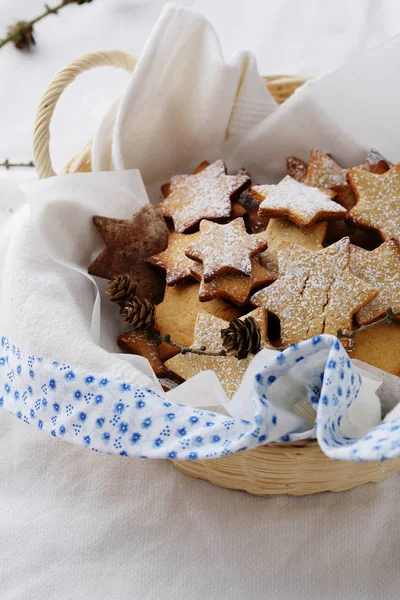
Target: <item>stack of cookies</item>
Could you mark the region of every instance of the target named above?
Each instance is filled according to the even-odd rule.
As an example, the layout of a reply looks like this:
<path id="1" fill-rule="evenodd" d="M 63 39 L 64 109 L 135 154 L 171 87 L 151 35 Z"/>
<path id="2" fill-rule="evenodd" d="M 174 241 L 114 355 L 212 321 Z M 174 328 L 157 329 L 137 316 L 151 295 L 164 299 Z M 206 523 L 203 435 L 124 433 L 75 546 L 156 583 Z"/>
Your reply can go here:
<path id="1" fill-rule="evenodd" d="M 204 162 L 190 175 L 176 175 L 162 189 L 164 199 L 158 207 L 147 206 L 126 220 L 94 216 L 94 222 L 107 248 L 89 265 L 89 274 L 110 279 L 110 298 L 117 302 L 133 330 L 119 335 L 118 342 L 123 350 L 147 357 L 166 390 L 203 370 L 214 370 L 229 397 L 234 394 L 251 359 L 225 355 L 221 350 L 221 332 L 234 319 L 240 324 L 256 323 L 261 346 L 284 348 L 319 334 L 345 332 L 350 335 L 340 339 L 354 357 L 400 376 L 400 325 L 396 320 L 367 327 L 382 319 L 389 309 L 396 315 L 400 310 L 400 164 L 393 166 L 374 150 L 370 152 L 363 165 L 345 169 L 321 150 L 313 150 L 308 164 L 295 157 L 287 158 L 287 176 L 278 184 L 253 185 L 246 170 L 228 176 L 223 161 Z"/>

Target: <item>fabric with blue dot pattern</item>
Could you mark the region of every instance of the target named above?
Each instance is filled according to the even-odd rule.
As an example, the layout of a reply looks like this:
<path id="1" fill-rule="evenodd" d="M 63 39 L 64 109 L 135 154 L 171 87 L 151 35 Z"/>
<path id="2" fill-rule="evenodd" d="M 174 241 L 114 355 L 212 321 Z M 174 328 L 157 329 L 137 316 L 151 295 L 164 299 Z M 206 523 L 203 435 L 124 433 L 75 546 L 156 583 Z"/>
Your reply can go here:
<path id="1" fill-rule="evenodd" d="M 28 424 L 69 442 L 81 445 L 94 451 L 133 457 L 191 460 L 220 457 L 249 449 L 268 442 L 293 441 L 310 436 L 310 432 L 287 430 L 283 403 L 285 386 L 292 385 L 296 374 L 301 372 L 306 382 L 305 391 L 311 404 L 317 411 L 316 429 L 314 433 L 323 452 L 333 459 L 357 461 L 382 460 L 400 456 L 400 417 L 391 417 L 391 413 L 377 426 L 360 439 L 346 436 L 342 424 L 346 414 L 359 393 L 361 381 L 359 375 L 339 341 L 333 336 L 321 335 L 291 347 L 279 354 L 268 364 L 255 373 L 249 395 L 252 406 L 252 418 L 240 419 L 171 402 L 162 392 L 97 373 L 85 373 L 79 368 L 23 353 L 5 337 L 1 338 L 0 355 L 0 405 Z"/>

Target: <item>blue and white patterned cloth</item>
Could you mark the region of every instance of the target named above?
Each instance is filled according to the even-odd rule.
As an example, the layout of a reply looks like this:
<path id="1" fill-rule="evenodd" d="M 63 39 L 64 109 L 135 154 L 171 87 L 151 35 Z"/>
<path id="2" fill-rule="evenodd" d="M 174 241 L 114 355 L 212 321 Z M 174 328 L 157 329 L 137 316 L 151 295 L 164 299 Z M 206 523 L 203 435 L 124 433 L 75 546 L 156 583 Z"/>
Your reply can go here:
<path id="1" fill-rule="evenodd" d="M 0 357 L 0 404 L 24 422 L 52 435 L 95 451 L 133 457 L 179 459 L 192 460 L 219 457 L 245 450 L 273 441 L 291 441 L 303 436 L 293 431 L 282 432 L 279 413 L 274 402 L 278 390 L 302 363 L 307 374 L 307 393 L 310 403 L 317 410 L 316 436 L 323 453 L 334 459 L 361 461 L 386 459 L 400 456 L 400 417 L 391 419 L 389 414 L 385 420 L 359 440 L 344 434 L 342 424 L 349 409 L 359 393 L 361 382 L 360 377 L 339 341 L 334 336 L 322 335 L 293 346 L 278 354 L 270 364 L 262 368 L 255 374 L 251 396 L 253 416 L 250 420 L 239 419 L 170 402 L 161 392 L 97 373 L 87 373 L 70 365 L 48 361 L 36 356 L 24 354 L 5 337 L 1 338 Z"/>

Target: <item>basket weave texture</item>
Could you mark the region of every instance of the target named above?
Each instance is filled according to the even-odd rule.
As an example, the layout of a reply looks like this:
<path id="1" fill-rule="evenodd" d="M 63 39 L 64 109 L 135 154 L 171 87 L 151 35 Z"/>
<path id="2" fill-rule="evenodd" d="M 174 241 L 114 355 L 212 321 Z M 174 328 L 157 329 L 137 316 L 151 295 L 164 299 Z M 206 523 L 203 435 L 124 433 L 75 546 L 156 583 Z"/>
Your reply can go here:
<path id="1" fill-rule="evenodd" d="M 173 461 L 176 468 L 187 475 L 209 481 L 221 487 L 246 491 L 251 494 L 260 496 L 285 494 L 299 496 L 326 491 L 344 491 L 369 482 L 379 482 L 400 470 L 400 459 L 394 459 L 380 463 L 376 462 L 360 463 L 334 461 L 325 456 L 320 449 L 315 439 L 285 444 L 269 444 L 221 458 L 191 461 Z M 60 71 L 50 84 L 38 107 L 34 138 L 34 148 L 35 162 L 39 178 L 43 178 L 55 175 L 50 158 L 50 122 L 58 100 L 65 88 L 82 72 L 100 66 L 112 66 L 133 72 L 137 60 L 123 52 L 115 51 L 88 53 Z M 298 87 L 305 83 L 306 78 L 293 76 L 275 75 L 263 78 L 270 92 L 279 104 L 288 99 Z M 64 173 L 91 172 L 91 142 L 89 142 L 80 154 L 69 161 L 64 169 Z"/>

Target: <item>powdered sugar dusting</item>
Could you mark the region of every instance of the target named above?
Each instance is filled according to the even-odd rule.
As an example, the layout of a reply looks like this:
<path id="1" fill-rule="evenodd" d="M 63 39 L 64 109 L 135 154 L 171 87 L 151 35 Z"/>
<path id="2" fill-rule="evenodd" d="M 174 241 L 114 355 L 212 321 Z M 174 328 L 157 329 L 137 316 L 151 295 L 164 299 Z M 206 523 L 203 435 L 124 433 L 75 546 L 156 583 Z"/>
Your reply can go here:
<path id="1" fill-rule="evenodd" d="M 191 272 L 191 268 L 195 263 L 185 255 L 186 248 L 199 237 L 199 233 L 189 234 L 186 235 L 173 232 L 169 237 L 167 249 L 161 253 L 148 258 L 146 262 L 162 268 L 166 271 L 166 281 L 167 285 L 174 285 L 180 281 L 194 278 Z"/>
<path id="2" fill-rule="evenodd" d="M 217 220 L 229 218 L 231 211 L 231 199 L 234 193 L 238 193 L 251 183 L 248 176 L 243 174 L 231 176 L 225 174 L 225 167 L 222 160 L 218 160 L 199 173 L 192 175 L 180 175 L 172 177 L 170 184 L 170 193 L 161 205 L 164 216 L 172 217 L 176 231 L 182 233 L 195 226 L 203 219 Z"/>
<path id="3" fill-rule="evenodd" d="M 301 227 L 286 219 L 271 218 L 267 227 L 266 234 L 268 242 L 268 249 L 260 255 L 260 263 L 276 277 L 278 276 L 278 257 L 277 248 L 282 241 L 287 241 L 298 244 L 315 252 L 323 248 L 323 242 L 326 235 L 327 227 L 327 222 L 321 221 L 307 228 Z"/>
<path id="4" fill-rule="evenodd" d="M 225 225 L 220 225 L 209 221 L 203 220 L 200 225 L 200 239 L 187 249 L 187 255 L 191 258 L 202 262 L 204 267 L 203 274 L 204 281 L 208 283 L 214 279 L 217 275 L 227 273 L 238 273 L 250 277 L 252 268 L 250 258 L 264 249 L 267 245 L 265 234 L 247 234 L 243 218 L 238 218 Z"/>
<path id="5" fill-rule="evenodd" d="M 356 313 L 356 320 L 361 325 L 367 324 L 384 315 L 388 307 L 391 307 L 394 312 L 400 311 L 400 246 L 396 241 L 392 240 L 384 243 L 374 251 L 369 251 L 353 246 L 350 247 L 350 270 L 356 276 L 368 282 L 379 290 L 379 295 Z"/>
<path id="6" fill-rule="evenodd" d="M 260 211 L 271 216 L 284 216 L 300 225 L 309 226 L 318 220 L 343 217 L 348 213 L 342 206 L 331 200 L 333 193 L 305 185 L 287 176 L 272 190 L 263 190 L 264 186 L 253 186 L 253 189 L 259 194 L 268 193 L 260 206 Z"/>
<path id="7" fill-rule="evenodd" d="M 219 297 L 227 299 L 242 307 L 248 300 L 250 293 L 254 290 L 263 287 L 275 279 L 275 278 L 267 269 L 260 265 L 258 257 L 251 259 L 252 267 L 251 277 L 246 277 L 242 275 L 234 274 L 222 275 L 218 276 L 208 284 L 202 280 L 203 268 L 200 263 L 195 263 L 191 269 L 192 272 L 200 282 L 199 297 L 200 301 L 207 301 Z"/>
<path id="8" fill-rule="evenodd" d="M 358 199 L 357 205 L 350 211 L 349 215 L 353 221 L 363 226 L 375 229 L 380 232 L 384 240 L 394 239 L 400 242 L 400 164 L 394 167 L 389 171 L 382 175 L 373 174 L 361 169 L 353 169 L 349 171 L 349 180 L 354 191 Z"/>
<path id="9" fill-rule="evenodd" d="M 167 361 L 166 366 L 180 376 L 186 379 L 202 371 L 213 370 L 217 376 L 228 397 L 232 397 L 236 391 L 253 357 L 251 356 L 243 360 L 239 360 L 233 357 L 218 357 L 190 354 L 178 355 Z M 200 311 L 197 316 L 195 328 L 195 339 L 192 347 L 205 346 L 210 351 L 218 351 L 222 349 L 221 330 L 227 327 L 227 322 L 206 312 Z M 266 339 L 266 321 L 264 309 L 258 309 L 245 316 L 253 316 L 260 326 L 263 343 Z"/>
<path id="10" fill-rule="evenodd" d="M 282 243 L 278 250 L 279 272 L 279 279 L 269 287 L 258 292 L 251 298 L 252 303 L 271 311 L 280 318 L 282 344 L 287 345 L 299 342 L 315 335 L 325 333 L 336 334 L 338 329 L 351 329 L 352 315 L 360 308 L 376 295 L 376 290 L 350 273 L 349 266 L 349 240 L 345 238 L 330 247 L 315 253 L 294 244 Z"/>
<path id="11" fill-rule="evenodd" d="M 327 154 L 319 150 L 315 149 L 311 153 L 310 161 L 308 165 L 306 179 L 305 183 L 310 186 L 329 189 L 333 186 L 347 184 L 346 176 L 347 170 L 342 168 Z"/>

